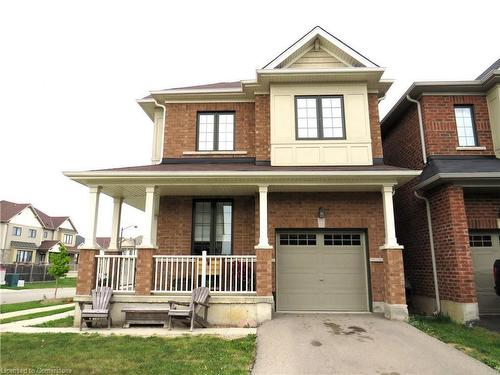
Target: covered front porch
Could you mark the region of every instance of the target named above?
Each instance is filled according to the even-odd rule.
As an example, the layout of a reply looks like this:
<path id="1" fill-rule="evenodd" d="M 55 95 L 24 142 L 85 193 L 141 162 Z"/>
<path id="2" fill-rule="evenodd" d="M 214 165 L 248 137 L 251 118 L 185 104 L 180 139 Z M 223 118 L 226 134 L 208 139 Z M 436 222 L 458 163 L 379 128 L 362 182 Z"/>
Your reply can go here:
<path id="1" fill-rule="evenodd" d="M 114 323 L 123 322 L 122 308 L 132 304 L 139 306 L 162 303 L 170 299 L 189 300 L 191 291 L 198 286 L 206 286 L 212 291 L 208 319 L 212 324 L 230 326 L 255 326 L 270 318 L 275 308 L 276 285 L 277 245 L 276 237 L 279 231 L 293 229 L 313 233 L 317 230 L 356 230 L 366 233 L 366 254 L 363 273 L 359 277 L 368 280 L 368 311 L 383 312 L 390 318 L 404 317 L 406 310 L 400 246 L 395 237 L 392 197 L 395 186 L 413 177 L 416 172 L 405 170 L 374 170 L 368 171 L 333 169 L 306 170 L 283 170 L 273 167 L 273 171 L 189 172 L 100 171 L 66 174 L 89 187 L 89 232 L 80 256 L 80 266 L 76 300 L 89 301 L 91 290 L 101 286 L 113 287 L 112 311 Z M 135 255 L 120 254 L 118 248 L 121 208 L 124 203 L 143 210 L 145 218 L 143 240 Z M 99 198 L 102 193 L 113 197 L 112 234 L 110 249 L 103 254 L 99 254 L 96 238 Z M 297 245 L 302 245 L 302 237 L 297 237 Z"/>

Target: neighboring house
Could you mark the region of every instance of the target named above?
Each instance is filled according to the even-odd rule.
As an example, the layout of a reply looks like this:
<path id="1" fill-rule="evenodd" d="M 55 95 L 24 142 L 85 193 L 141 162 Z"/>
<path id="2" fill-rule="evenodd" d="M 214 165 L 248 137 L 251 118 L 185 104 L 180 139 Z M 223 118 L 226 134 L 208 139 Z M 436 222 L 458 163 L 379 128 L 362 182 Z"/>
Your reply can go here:
<path id="1" fill-rule="evenodd" d="M 66 176 L 88 187 L 91 208 L 86 242 L 82 248 L 76 300 L 87 300 L 95 285 L 111 284 L 120 297 L 113 305 L 113 320 L 119 323 L 121 303 L 163 303 L 169 294 L 188 293 L 195 286 L 206 285 L 212 292 L 209 320 L 219 324 L 254 325 L 271 318 L 272 311 L 383 311 L 390 319 L 407 319 L 401 246 L 395 236 L 392 195 L 397 186 L 415 178 L 421 171 L 384 165 L 378 113 L 378 100 L 383 97 L 393 81 L 382 79 L 384 69 L 321 28 L 316 27 L 256 72 L 256 79 L 154 91 L 138 102 L 155 125 L 151 165 L 78 172 L 65 172 Z M 117 250 L 122 202 L 145 211 L 146 218 L 142 242 L 137 251 L 137 266 L 133 281 L 126 281 L 119 268 L 126 259 L 96 257 L 99 247 L 96 237 L 96 221 L 100 192 L 112 197 L 114 204 L 110 250 Z"/>
<path id="2" fill-rule="evenodd" d="M 133 237 L 129 238 L 121 238 L 121 245 L 119 245 L 119 249 L 123 255 L 136 255 L 136 248 L 141 245 L 142 240 L 142 236 L 138 236 L 134 238 Z M 102 251 L 101 254 L 104 254 L 106 250 L 110 250 L 111 237 L 96 237 L 96 241 Z"/>
<path id="3" fill-rule="evenodd" d="M 76 261 L 78 252 L 75 241 L 76 239 L 77 231 L 70 218 L 66 216 L 62 217 L 53 217 L 46 214 L 28 203 L 22 204 L 2 200 L 0 203 L 0 245 L 1 259 L 2 263 L 9 263 L 13 262 L 22 263 L 47 263 L 49 252 L 59 252 L 59 244 L 63 243 L 68 249 L 73 261 Z"/>
<path id="4" fill-rule="evenodd" d="M 464 322 L 477 319 L 480 314 L 500 314 L 500 298 L 494 292 L 493 262 L 500 257 L 500 59 L 475 80 L 454 82 L 417 82 L 412 85 L 382 121 L 381 126 L 385 163 L 396 166 L 423 170 L 421 175 L 396 191 L 395 201 L 398 238 L 404 246 L 405 271 L 412 288 L 412 302 L 416 309 L 430 313 L 437 310 L 429 228 L 425 202 L 415 196 L 415 192 L 428 199 L 430 206 L 432 236 L 435 254 L 437 280 L 441 312 L 458 321 Z M 420 128 L 423 134 L 423 143 L 420 134 Z"/>

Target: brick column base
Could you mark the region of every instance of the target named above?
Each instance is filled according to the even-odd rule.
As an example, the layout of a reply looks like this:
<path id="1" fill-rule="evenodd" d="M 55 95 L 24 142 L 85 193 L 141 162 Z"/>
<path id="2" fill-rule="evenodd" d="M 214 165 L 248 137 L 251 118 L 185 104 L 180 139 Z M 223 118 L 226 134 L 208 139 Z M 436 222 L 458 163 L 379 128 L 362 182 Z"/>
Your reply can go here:
<path id="1" fill-rule="evenodd" d="M 81 249 L 78 261 L 78 269 L 77 280 L 76 295 L 90 295 L 95 286 L 97 267 L 97 260 L 95 256 L 99 254 L 99 250 L 95 249 Z"/>
<path id="2" fill-rule="evenodd" d="M 397 248 L 393 249 L 389 248 L 382 249 L 384 268 L 384 285 L 385 293 L 384 314 L 386 318 L 394 320 L 408 320 L 408 312 L 406 303 L 405 290 L 404 268 L 403 265 L 402 248 Z"/>
<path id="3" fill-rule="evenodd" d="M 256 291 L 258 296 L 272 296 L 272 262 L 273 248 L 268 248 L 262 249 L 256 248 Z"/>
<path id="4" fill-rule="evenodd" d="M 135 290 L 135 295 L 150 295 L 151 293 L 153 270 L 153 256 L 156 250 L 157 249 L 137 249 L 136 281 Z"/>

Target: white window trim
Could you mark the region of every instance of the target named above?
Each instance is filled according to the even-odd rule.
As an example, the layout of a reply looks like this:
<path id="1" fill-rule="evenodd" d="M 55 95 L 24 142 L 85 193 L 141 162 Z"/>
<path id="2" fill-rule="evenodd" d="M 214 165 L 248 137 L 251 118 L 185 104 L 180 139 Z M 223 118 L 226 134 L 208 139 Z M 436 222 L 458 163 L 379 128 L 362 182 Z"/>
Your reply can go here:
<path id="1" fill-rule="evenodd" d="M 184 150 L 183 155 L 246 155 L 248 151 L 185 151 Z"/>
<path id="2" fill-rule="evenodd" d="M 459 146 L 455 148 L 457 149 L 455 150 L 460 151 L 481 151 L 486 150 L 486 147 L 484 146 Z"/>

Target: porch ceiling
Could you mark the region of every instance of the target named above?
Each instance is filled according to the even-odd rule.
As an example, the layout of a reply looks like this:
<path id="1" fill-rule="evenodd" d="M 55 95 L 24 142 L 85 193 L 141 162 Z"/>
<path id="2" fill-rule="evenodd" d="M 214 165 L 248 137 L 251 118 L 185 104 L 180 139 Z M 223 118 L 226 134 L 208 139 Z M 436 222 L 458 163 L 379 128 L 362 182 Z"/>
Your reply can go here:
<path id="1" fill-rule="evenodd" d="M 146 186 L 157 185 L 157 194 L 161 196 L 166 195 L 221 196 L 252 195 L 258 192 L 259 185 L 269 185 L 269 192 L 342 192 L 379 191 L 382 185 L 396 185 L 404 183 L 415 177 L 419 171 L 402 170 L 394 171 L 344 171 L 307 171 L 280 173 L 253 172 L 231 173 L 220 172 L 209 175 L 205 173 L 153 173 L 131 172 L 106 172 L 102 171 L 86 172 L 66 172 L 65 175 L 86 186 L 101 186 L 104 194 L 113 197 L 122 197 L 125 203 L 139 209 L 144 210 Z"/>

